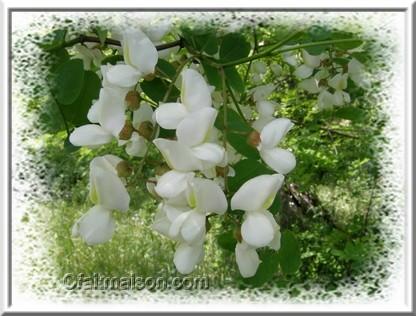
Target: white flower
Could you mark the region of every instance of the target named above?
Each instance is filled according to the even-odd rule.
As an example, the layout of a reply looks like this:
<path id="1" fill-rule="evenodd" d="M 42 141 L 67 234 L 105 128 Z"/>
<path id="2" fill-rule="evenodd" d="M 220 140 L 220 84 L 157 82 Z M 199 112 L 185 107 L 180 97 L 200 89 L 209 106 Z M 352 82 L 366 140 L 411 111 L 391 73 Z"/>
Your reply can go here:
<path id="1" fill-rule="evenodd" d="M 302 50 L 302 55 L 304 63 L 304 64 L 300 65 L 294 72 L 294 74 L 297 78 L 302 79 L 303 79 L 307 78 L 311 76 L 314 70 L 320 66 L 322 60 L 326 58 L 327 56 L 326 54 L 314 55 L 309 54 L 306 50 Z"/>
<path id="2" fill-rule="evenodd" d="M 241 275 L 245 278 L 251 277 L 255 275 L 259 265 L 261 262 L 255 248 L 250 246 L 246 242 L 242 241 L 241 243 L 237 243 L 235 250 L 236 261 Z"/>
<path id="3" fill-rule="evenodd" d="M 135 30 L 128 30 L 123 33 L 122 45 L 125 64 L 118 64 L 110 68 L 106 74 L 106 78 L 111 84 L 125 88 L 134 86 L 142 76 L 153 73 L 158 59 L 158 53 L 155 46 L 152 42 L 139 28 Z"/>
<path id="4" fill-rule="evenodd" d="M 181 123 L 188 115 L 202 109 L 211 108 L 212 104 L 211 94 L 211 90 L 200 73 L 192 69 L 185 69 L 181 75 L 182 79 L 181 92 L 181 103 L 163 103 L 155 110 L 156 120 L 161 127 L 167 129 L 181 129 Z"/>
<path id="5" fill-rule="evenodd" d="M 364 89 L 369 89 L 371 86 L 368 76 L 368 75 L 365 71 L 365 69 L 364 65 L 354 58 L 348 63 L 348 73 L 352 81 L 358 86 Z"/>
<path id="6" fill-rule="evenodd" d="M 91 107 L 88 113 L 88 119 L 93 123 L 100 123 L 98 124 L 87 124 L 74 129 L 69 139 L 72 144 L 76 146 L 83 146 L 96 147 L 111 142 L 114 138 L 117 138 L 125 123 L 125 113 L 124 96 L 120 90 L 106 87 L 100 90 L 99 98 Z"/>
<path id="7" fill-rule="evenodd" d="M 127 211 L 129 207 L 130 198 L 126 189 L 122 181 L 117 174 L 117 166 L 122 160 L 116 156 L 112 155 L 104 155 L 106 156 L 97 157 L 92 160 L 90 164 L 90 179 L 89 196 L 91 200 L 95 205 L 75 223 L 72 229 L 72 237 L 80 237 L 89 245 L 93 245 L 105 242 L 112 238 L 115 228 L 115 222 L 111 214 L 112 210 Z"/>
<path id="8" fill-rule="evenodd" d="M 106 208 L 101 205 L 97 205 L 93 207 L 79 219 L 77 221 L 74 225 L 72 229 L 72 237 L 80 237 L 89 245 L 94 245 L 106 242 L 111 239 L 115 229 L 115 221 L 111 214 L 111 210 Z"/>
<path id="9" fill-rule="evenodd" d="M 299 63 L 298 59 L 296 58 L 296 54 L 295 50 L 292 50 L 282 53 L 282 57 L 284 61 L 292 66 L 296 67 Z M 291 46 L 286 45 L 281 47 L 283 48 L 282 49 L 288 48 Z"/>
<path id="10" fill-rule="evenodd" d="M 317 108 L 320 110 L 323 110 L 332 108 L 335 102 L 334 99 L 334 95 L 327 91 L 327 89 L 323 89 L 318 96 L 317 104 Z"/>
<path id="11" fill-rule="evenodd" d="M 342 105 L 345 103 L 349 103 L 350 101 L 350 97 L 348 93 L 343 91 L 343 90 L 347 88 L 347 86 L 348 74 L 342 74 L 338 73 L 328 81 L 328 85 L 336 90 L 333 94 L 333 99 L 334 105 Z"/>
<path id="12" fill-rule="evenodd" d="M 281 65 L 277 64 L 272 64 L 270 67 L 275 77 L 279 77 L 281 75 L 282 71 L 283 70 Z"/>
<path id="13" fill-rule="evenodd" d="M 256 87 L 251 90 L 252 96 L 253 94 L 253 100 L 256 102 L 266 100 L 274 90 L 275 90 L 276 86 L 270 83 L 271 84 L 268 84 Z"/>
<path id="14" fill-rule="evenodd" d="M 141 135 L 137 132 L 133 132 L 131 138 L 127 141 L 119 141 L 119 144 L 126 144 L 126 151 L 130 156 L 143 157 L 147 150 L 147 142 L 146 138 Z M 133 117 L 132 124 L 133 128 L 139 131 L 141 130 L 141 125 L 144 123 L 150 123 L 154 129 L 155 124 L 154 115 L 152 107 L 147 103 L 143 102 L 138 109 L 133 112 Z"/>
<path id="15" fill-rule="evenodd" d="M 289 173 L 296 165 L 296 158 L 290 151 L 277 147 L 278 144 L 291 128 L 293 124 L 289 119 L 283 118 L 278 118 L 267 124 L 262 130 L 260 134 L 260 143 L 257 148 L 258 148 L 261 157 L 268 166 L 277 172 L 283 174 Z"/>
<path id="16" fill-rule="evenodd" d="M 99 48 L 89 48 L 83 45 L 79 44 L 78 44 L 74 46 L 75 53 L 74 58 L 78 58 L 82 60 L 83 61 L 84 69 L 86 70 L 90 70 L 92 65 L 93 64 L 98 67 L 101 65 L 101 61 L 103 60 L 104 56 Z"/>
<path id="17" fill-rule="evenodd" d="M 204 252 L 203 243 L 193 245 L 189 245 L 185 243 L 180 243 L 177 248 L 175 252 L 174 259 L 174 263 L 176 268 L 180 273 L 184 274 L 188 274 L 192 272 L 199 263 L 203 260 L 204 256 Z"/>
<path id="18" fill-rule="evenodd" d="M 253 122 L 252 126 L 255 130 L 260 131 L 264 128 L 264 126 L 270 122 L 274 119 L 274 114 L 276 106 L 274 102 L 263 100 L 264 101 L 260 101 L 256 102 L 256 105 L 257 111 L 259 115 L 258 119 L 254 122 Z"/>
<path id="19" fill-rule="evenodd" d="M 276 250 L 280 248 L 280 229 L 273 216 L 267 209 L 271 206 L 278 191 L 282 185 L 284 180 L 284 176 L 279 174 L 272 175 L 262 175 L 251 179 L 244 183 L 234 195 L 231 200 L 231 209 L 236 210 L 241 210 L 246 211 L 241 229 L 241 234 L 244 241 L 251 246 L 257 248 L 268 246 Z"/>

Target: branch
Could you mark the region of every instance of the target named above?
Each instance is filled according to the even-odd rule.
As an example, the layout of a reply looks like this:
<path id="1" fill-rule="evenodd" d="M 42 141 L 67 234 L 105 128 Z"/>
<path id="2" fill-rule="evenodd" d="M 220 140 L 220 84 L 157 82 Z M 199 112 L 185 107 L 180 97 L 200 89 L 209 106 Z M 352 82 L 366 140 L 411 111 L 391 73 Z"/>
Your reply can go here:
<path id="1" fill-rule="evenodd" d="M 70 47 L 76 44 L 81 43 L 91 42 L 92 43 L 101 43 L 100 39 L 97 37 L 92 36 L 80 35 L 80 36 L 71 40 L 67 42 L 64 42 L 61 47 Z M 183 47 L 183 43 L 181 39 L 168 43 L 157 45 L 156 48 L 158 51 L 166 49 L 177 46 L 182 47 Z M 104 39 L 104 43 L 108 45 L 121 46 L 121 42 L 117 40 L 109 38 Z"/>

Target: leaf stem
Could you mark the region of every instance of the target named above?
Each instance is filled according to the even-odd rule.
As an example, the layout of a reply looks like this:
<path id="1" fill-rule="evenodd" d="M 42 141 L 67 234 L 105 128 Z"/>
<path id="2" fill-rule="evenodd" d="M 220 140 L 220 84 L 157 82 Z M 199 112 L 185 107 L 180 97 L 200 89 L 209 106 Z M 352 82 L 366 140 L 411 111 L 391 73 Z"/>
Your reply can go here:
<path id="1" fill-rule="evenodd" d="M 228 109 L 227 106 L 227 96 L 226 83 L 226 79 L 224 71 L 224 68 L 221 68 L 220 71 L 222 81 L 223 93 L 223 105 L 224 109 L 223 122 L 224 127 L 223 134 L 223 144 L 225 151 L 225 155 L 227 151 L 227 133 L 228 129 L 227 116 Z M 224 176 L 224 187 L 226 195 L 229 191 L 228 186 L 228 168 L 226 168 Z"/>
<path id="2" fill-rule="evenodd" d="M 278 49 L 282 44 L 280 42 L 267 49 L 260 53 L 230 62 L 219 64 L 220 67 L 228 67 L 248 62 L 257 59 L 272 55 L 272 54 L 276 54 L 294 50 L 311 47 L 325 45 L 329 45 L 341 43 L 347 43 L 361 41 L 358 39 L 342 39 L 338 40 L 331 40 L 321 41 L 309 43 L 294 45 L 287 47 Z M 286 39 L 283 41 L 285 42 L 294 37 L 299 32 L 296 32 Z"/>

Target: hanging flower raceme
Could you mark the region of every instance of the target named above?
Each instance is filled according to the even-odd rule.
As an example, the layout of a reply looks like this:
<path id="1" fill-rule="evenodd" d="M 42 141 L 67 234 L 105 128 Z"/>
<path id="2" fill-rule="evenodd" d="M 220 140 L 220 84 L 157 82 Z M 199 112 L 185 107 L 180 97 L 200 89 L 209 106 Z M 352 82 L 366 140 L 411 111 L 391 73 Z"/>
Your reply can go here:
<path id="1" fill-rule="evenodd" d="M 205 238 L 206 226 L 206 216 L 212 213 L 223 214 L 227 209 L 227 200 L 221 188 L 214 181 L 200 178 L 195 178 L 193 173 L 183 173 L 171 171 L 161 176 L 154 190 L 165 200 L 159 206 L 152 227 L 161 234 L 178 242 L 178 246 L 174 258 L 175 265 L 179 272 L 186 274 L 192 272 L 195 267 L 203 258 L 203 243 Z"/>
<path id="2" fill-rule="evenodd" d="M 256 272 L 260 262 L 255 249 L 267 246 L 275 250 L 280 249 L 280 229 L 273 216 L 268 210 L 272 204 L 278 191 L 282 185 L 284 180 L 284 176 L 280 174 L 262 175 L 251 179 L 244 183 L 234 195 L 231 200 L 231 210 L 241 210 L 245 211 L 244 220 L 241 227 L 242 242 L 238 243 L 236 247 L 236 258 L 240 271 L 243 277 L 252 277 Z"/>
<path id="3" fill-rule="evenodd" d="M 276 104 L 271 101 L 264 100 L 256 102 L 256 107 L 258 115 L 258 116 L 257 120 L 253 122 L 252 127 L 256 130 L 260 132 L 264 127 L 264 126 L 270 122 L 274 119 L 274 113 L 276 109 Z"/>
<path id="4" fill-rule="evenodd" d="M 119 173 L 123 174 L 123 160 L 113 155 L 105 155 L 93 159 L 90 164 L 90 172 L 89 195 L 90 199 L 95 205 L 75 223 L 72 229 L 72 233 L 73 237 L 80 237 L 89 245 L 93 245 L 107 242 L 112 236 L 115 229 L 115 221 L 111 214 L 115 210 L 125 212 L 129 209 L 130 198 L 122 179 L 119 177 Z"/>
<path id="5" fill-rule="evenodd" d="M 293 124 L 289 119 L 283 118 L 277 118 L 266 125 L 261 131 L 258 144 L 256 144 L 261 157 L 266 164 L 275 171 L 281 174 L 286 174 L 293 170 L 296 165 L 296 159 L 292 152 L 281 148 L 277 147 L 280 142 L 290 129 L 292 128 Z"/>
<path id="6" fill-rule="evenodd" d="M 313 55 L 309 54 L 306 50 L 302 50 L 303 64 L 298 67 L 294 72 L 295 76 L 300 79 L 304 79 L 310 77 L 313 73 L 313 71 L 321 65 L 321 61 L 327 58 L 328 57 L 326 53 L 323 53 L 319 55 Z"/>
<path id="7" fill-rule="evenodd" d="M 106 74 L 106 79 L 110 84 L 125 88 L 131 88 L 142 78 L 149 74 L 154 73 L 158 58 L 158 53 L 155 46 L 145 33 L 144 33 L 139 29 L 125 31 L 122 35 L 122 41 L 121 41 L 123 52 L 124 63 L 117 64 L 109 68 Z"/>
<path id="8" fill-rule="evenodd" d="M 204 79 L 198 72 L 192 69 L 187 69 L 182 72 L 181 103 L 165 103 L 160 105 L 155 112 L 156 121 L 162 128 L 169 129 L 176 129 L 177 141 L 161 139 L 155 139 L 154 143 L 162 153 L 170 167 L 175 170 L 184 171 L 204 170 L 212 168 L 223 160 L 224 154 L 224 148 L 218 144 L 214 125 L 218 111 L 212 107 L 211 91 Z"/>

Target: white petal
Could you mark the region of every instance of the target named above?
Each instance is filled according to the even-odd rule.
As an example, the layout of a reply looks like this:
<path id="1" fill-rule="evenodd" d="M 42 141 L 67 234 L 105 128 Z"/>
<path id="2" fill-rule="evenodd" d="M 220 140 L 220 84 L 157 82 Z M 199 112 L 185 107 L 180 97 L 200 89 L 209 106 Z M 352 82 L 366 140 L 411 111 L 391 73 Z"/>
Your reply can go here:
<path id="1" fill-rule="evenodd" d="M 273 240 L 268 244 L 268 248 L 269 247 L 274 250 L 277 251 L 280 249 L 281 245 L 281 236 L 280 229 L 276 229 L 274 235 Z"/>
<path id="2" fill-rule="evenodd" d="M 261 132 L 260 136 L 261 142 L 261 148 L 265 148 L 269 149 L 273 148 L 277 146 L 281 140 L 294 125 L 289 119 L 283 118 L 277 118 L 272 121 L 265 126 Z"/>
<path id="3" fill-rule="evenodd" d="M 167 215 L 163 208 L 162 204 L 161 203 L 158 207 L 154 220 L 151 226 L 154 230 L 158 232 L 167 237 L 170 237 L 169 232 L 171 224 L 171 222 L 167 216 Z"/>
<path id="4" fill-rule="evenodd" d="M 302 79 L 303 79 L 307 78 L 311 76 L 313 72 L 313 68 L 306 65 L 307 64 L 302 64 L 302 65 L 295 69 L 294 74 L 297 78 Z"/>
<path id="5" fill-rule="evenodd" d="M 89 168 L 90 168 L 90 174 L 94 172 L 96 168 L 100 168 L 106 171 L 112 172 L 113 174 L 117 175 L 117 169 L 116 171 L 117 166 L 122 160 L 122 159 L 114 155 L 108 154 L 107 155 L 101 156 L 96 157 L 91 160 Z"/>
<path id="6" fill-rule="evenodd" d="M 202 244 L 191 246 L 184 243 L 180 244 L 176 250 L 174 257 L 174 263 L 176 268 L 180 273 L 184 274 L 188 274 L 192 272 L 195 268 L 197 264 L 201 262 L 204 256 L 204 249 Z"/>
<path id="7" fill-rule="evenodd" d="M 257 211 L 269 208 L 272 204 L 277 192 L 283 184 L 284 176 L 280 174 L 275 174 L 273 175 L 263 175 L 252 178 L 243 184 L 234 195 L 231 200 L 231 209 L 235 210 L 237 209 L 247 211 Z"/>
<path id="8" fill-rule="evenodd" d="M 328 81 L 328 85 L 336 90 L 343 90 L 347 88 L 347 84 L 348 74 L 341 74 L 339 73 L 337 74 L 329 80 Z"/>
<path id="9" fill-rule="evenodd" d="M 124 99 L 118 92 L 111 89 L 105 88 L 101 90 L 100 96 L 101 108 L 99 119 L 100 125 L 105 129 L 113 134 L 113 136 L 118 137 L 119 133 L 123 127 L 125 123 L 125 112 Z"/>
<path id="10" fill-rule="evenodd" d="M 186 173 L 173 170 L 165 173 L 159 178 L 155 189 L 158 195 L 163 198 L 171 198 L 175 197 L 187 189 L 189 180 L 194 176 L 194 173 Z"/>
<path id="11" fill-rule="evenodd" d="M 106 79 L 109 84 L 117 86 L 124 88 L 128 88 L 132 87 L 137 83 L 141 76 L 141 73 L 133 67 L 128 65 L 122 64 L 117 64 L 109 69 L 106 74 Z"/>
<path id="12" fill-rule="evenodd" d="M 119 177 L 112 172 L 106 171 L 100 168 L 96 168 L 91 170 L 90 177 L 91 177 L 90 182 L 91 185 L 90 190 L 90 197 L 93 203 L 102 205 L 107 208 L 113 210 L 127 211 L 129 207 L 130 199 L 129 195 L 123 183 Z"/>
<path id="13" fill-rule="evenodd" d="M 101 110 L 101 102 L 98 100 L 94 102 L 90 108 L 87 115 L 88 120 L 92 123 L 99 123 L 99 117 Z"/>
<path id="14" fill-rule="evenodd" d="M 115 229 L 115 221 L 112 216 L 110 210 L 100 205 L 97 205 L 93 207 L 77 221 L 74 225 L 72 229 L 72 233 L 73 237 L 79 236 L 89 245 L 94 245 L 106 242 L 111 239 L 112 236 Z"/>
<path id="15" fill-rule="evenodd" d="M 211 107 L 207 107 L 196 111 L 189 114 L 178 124 L 176 132 L 177 137 L 178 141 L 188 146 L 194 146 L 198 145 L 202 143 L 206 140 L 208 133 L 213 126 L 217 115 L 217 110 Z"/>
<path id="16" fill-rule="evenodd" d="M 224 193 L 218 184 L 211 180 L 199 178 L 195 178 L 190 182 L 191 189 L 191 193 L 195 202 L 196 209 L 206 214 L 213 212 L 219 214 L 223 214 L 226 212 L 228 204 Z"/>
<path id="17" fill-rule="evenodd" d="M 318 93 L 322 90 L 321 89 L 318 84 L 319 81 L 312 77 L 313 78 L 309 78 L 302 81 L 298 84 L 298 87 L 305 90 L 310 93 Z"/>
<path id="18" fill-rule="evenodd" d="M 187 212 L 180 213 L 177 217 L 173 219 L 171 225 L 169 229 L 169 236 L 172 238 L 177 239 L 180 237 L 179 235 L 183 224 L 186 220 L 191 214 L 192 211 L 185 211 Z"/>
<path id="19" fill-rule="evenodd" d="M 141 102 L 139 109 L 133 112 L 133 118 L 132 123 L 135 128 L 138 129 L 142 123 L 147 121 L 153 123 L 154 123 L 153 116 L 153 109 L 148 103 L 144 102 L 142 104 Z"/>
<path id="20" fill-rule="evenodd" d="M 255 275 L 259 265 L 261 261 L 260 260 L 256 250 L 248 245 L 244 241 L 241 243 L 237 243 L 235 250 L 236 260 L 240 273 L 244 278 L 248 278 Z"/>
<path id="21" fill-rule="evenodd" d="M 136 29 L 137 30 L 125 32 L 123 35 L 123 40 L 122 42 L 124 59 L 127 64 L 135 68 L 144 75 L 148 74 L 153 73 L 158 60 L 158 53 L 154 45 L 148 37 L 140 30 Z"/>
<path id="22" fill-rule="evenodd" d="M 187 172 L 197 170 L 201 170 L 202 166 L 201 161 L 197 159 L 189 148 L 182 144 L 176 141 L 169 140 L 158 138 L 153 141 L 156 146 L 160 151 L 171 169 L 174 169 L 178 171 Z"/>
<path id="23" fill-rule="evenodd" d="M 167 129 L 176 129 L 178 125 L 184 118 L 188 113 L 187 109 L 183 104 L 179 103 L 166 103 L 160 105 L 155 111 L 155 117 L 157 122 L 162 128 Z"/>
<path id="24" fill-rule="evenodd" d="M 273 116 L 273 115 L 275 111 L 276 105 L 275 103 L 270 101 L 263 100 L 256 103 L 256 107 L 259 114 L 259 116 Z"/>
<path id="25" fill-rule="evenodd" d="M 258 248 L 263 247 L 269 244 L 273 240 L 275 231 L 272 224 L 267 216 L 261 211 L 254 212 L 246 212 L 245 218 L 241 227 L 241 234 L 244 241 L 248 244 L 254 247 Z"/>
<path id="26" fill-rule="evenodd" d="M 275 76 L 277 77 L 281 75 L 282 71 L 282 66 L 278 64 L 272 64 L 270 67 L 274 75 Z"/>
<path id="27" fill-rule="evenodd" d="M 94 124 L 87 124 L 74 129 L 74 130 L 70 135 L 69 139 L 71 143 L 75 146 L 96 146 L 103 145 L 109 143 L 113 139 L 113 135 L 105 130 L 101 126 Z"/>
<path id="28" fill-rule="evenodd" d="M 182 102 L 190 112 L 192 112 L 205 107 L 211 107 L 212 103 L 211 94 L 210 88 L 201 74 L 196 71 L 192 69 L 186 69 L 182 71 L 182 77 L 181 100 Z"/>
<path id="29" fill-rule="evenodd" d="M 302 50 L 302 56 L 304 60 L 305 65 L 306 65 L 312 68 L 316 68 L 319 67 L 321 60 L 321 55 L 313 55 L 309 54 L 306 50 Z"/>
<path id="30" fill-rule="evenodd" d="M 180 232 L 181 232 L 181 236 L 186 243 L 191 244 L 199 243 L 203 239 L 205 235 L 205 223 L 206 219 L 204 214 L 194 210 L 195 211 L 191 211 L 189 215 L 183 223 Z"/>
<path id="31" fill-rule="evenodd" d="M 276 86 L 270 83 L 270 84 L 260 86 L 256 87 L 251 90 L 253 94 L 253 100 L 256 102 L 260 101 L 265 100 L 269 97 L 271 93 L 275 90 Z"/>
<path id="32" fill-rule="evenodd" d="M 271 149 L 262 149 L 260 152 L 260 156 L 268 166 L 277 172 L 284 175 L 288 173 L 295 168 L 296 164 L 296 159 L 292 152 L 284 149 L 278 148 Z"/>
<path id="33" fill-rule="evenodd" d="M 204 143 L 204 144 L 197 146 L 193 147 L 192 150 L 194 156 L 204 162 L 204 167 L 206 167 L 202 169 L 207 169 L 212 167 L 218 164 L 223 160 L 225 152 L 224 148 L 219 145 L 212 143 Z"/>
<path id="34" fill-rule="evenodd" d="M 256 131 L 261 132 L 266 125 L 275 119 L 273 116 L 260 116 L 257 120 L 252 123 L 252 126 Z"/>
<path id="35" fill-rule="evenodd" d="M 146 154 L 147 148 L 147 144 L 145 139 L 136 132 L 133 132 L 131 137 L 129 141 L 127 142 L 126 147 L 126 151 L 128 155 L 136 157 L 142 157 Z"/>
<path id="36" fill-rule="evenodd" d="M 318 108 L 322 110 L 330 108 L 335 104 L 334 96 L 326 90 L 324 90 L 318 95 L 317 106 Z"/>

